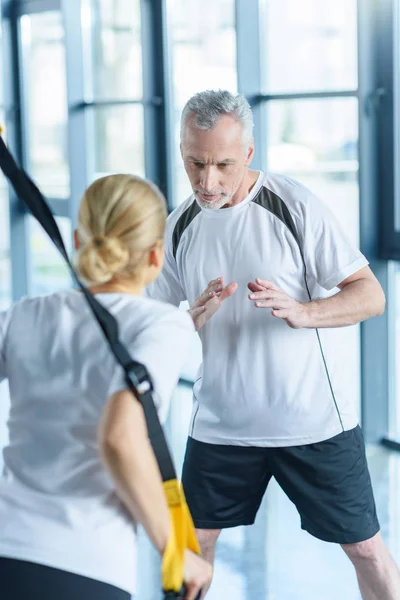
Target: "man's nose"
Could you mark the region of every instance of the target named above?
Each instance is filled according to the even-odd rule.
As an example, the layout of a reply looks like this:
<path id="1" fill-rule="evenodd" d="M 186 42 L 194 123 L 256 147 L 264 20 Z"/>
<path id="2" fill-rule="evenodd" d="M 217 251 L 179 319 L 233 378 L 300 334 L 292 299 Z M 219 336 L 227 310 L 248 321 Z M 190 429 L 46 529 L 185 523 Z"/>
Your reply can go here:
<path id="1" fill-rule="evenodd" d="M 202 189 L 206 192 L 211 192 L 215 188 L 217 183 L 216 170 L 215 166 L 211 165 L 204 167 L 201 174 L 201 185 Z"/>

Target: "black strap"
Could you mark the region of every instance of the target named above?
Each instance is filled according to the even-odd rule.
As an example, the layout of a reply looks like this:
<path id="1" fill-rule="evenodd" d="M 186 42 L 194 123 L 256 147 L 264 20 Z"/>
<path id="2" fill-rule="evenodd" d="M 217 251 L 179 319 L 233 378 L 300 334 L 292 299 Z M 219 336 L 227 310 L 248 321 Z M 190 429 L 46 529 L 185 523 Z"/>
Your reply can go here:
<path id="1" fill-rule="evenodd" d="M 98 301 L 84 284 L 80 280 L 68 256 L 60 231 L 52 213 L 41 192 L 25 172 L 19 168 L 0 135 L 0 167 L 9 180 L 17 195 L 25 204 L 44 229 L 63 257 L 68 266 L 73 278 L 83 293 L 95 318 L 100 326 L 114 356 L 125 372 L 125 378 L 127 385 L 141 403 L 143 407 L 147 425 L 149 438 L 164 482 L 176 478 L 176 473 L 171 456 L 152 396 L 153 387 L 149 373 L 144 365 L 133 360 L 125 346 L 120 342 L 118 323 L 114 316 L 102 305 Z"/>

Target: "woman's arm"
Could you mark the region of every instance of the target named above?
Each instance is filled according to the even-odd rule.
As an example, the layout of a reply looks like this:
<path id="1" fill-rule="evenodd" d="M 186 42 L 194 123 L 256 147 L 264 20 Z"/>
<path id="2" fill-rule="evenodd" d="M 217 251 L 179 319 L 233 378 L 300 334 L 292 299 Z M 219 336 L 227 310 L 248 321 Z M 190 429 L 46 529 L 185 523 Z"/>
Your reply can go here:
<path id="1" fill-rule="evenodd" d="M 157 463 L 148 439 L 147 428 L 142 407 L 130 391 L 126 390 L 115 393 L 109 398 L 99 425 L 98 434 L 101 455 L 113 478 L 118 495 L 134 519 L 142 525 L 157 550 L 163 555 L 171 532 L 170 516 Z M 199 592 L 210 583 L 212 576 L 212 566 L 193 552 L 185 551 L 184 580 L 186 587 L 185 600 L 195 600 Z"/>
<path id="2" fill-rule="evenodd" d="M 162 554 L 169 538 L 171 527 L 168 508 L 157 463 L 148 439 L 147 428 L 142 407 L 130 391 L 124 390 L 116 393 L 109 398 L 100 423 L 98 433 L 101 455 L 115 482 L 117 493 L 133 518 L 142 525 L 157 550 Z"/>

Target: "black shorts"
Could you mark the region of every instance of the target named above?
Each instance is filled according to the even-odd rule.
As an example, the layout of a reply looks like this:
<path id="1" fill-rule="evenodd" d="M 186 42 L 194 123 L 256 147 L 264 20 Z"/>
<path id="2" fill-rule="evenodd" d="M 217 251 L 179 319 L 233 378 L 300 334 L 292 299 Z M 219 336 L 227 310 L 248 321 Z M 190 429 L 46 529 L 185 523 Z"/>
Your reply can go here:
<path id="1" fill-rule="evenodd" d="M 86 577 L 43 565 L 20 560 L 0 557 L 0 597 L 6 600 L 131 600 L 129 593 L 111 585 Z"/>
<path id="2" fill-rule="evenodd" d="M 302 446 L 271 448 L 249 447 L 206 444 L 189 437 L 183 469 L 183 486 L 196 528 L 203 529 L 218 529 L 253 524 L 259 507 L 271 477 L 275 477 L 279 485 L 296 507 L 300 515 L 302 528 L 321 540 L 342 544 L 355 543 L 369 539 L 379 532 L 379 528 L 371 482 L 366 459 L 364 441 L 360 426 L 322 442 Z"/>

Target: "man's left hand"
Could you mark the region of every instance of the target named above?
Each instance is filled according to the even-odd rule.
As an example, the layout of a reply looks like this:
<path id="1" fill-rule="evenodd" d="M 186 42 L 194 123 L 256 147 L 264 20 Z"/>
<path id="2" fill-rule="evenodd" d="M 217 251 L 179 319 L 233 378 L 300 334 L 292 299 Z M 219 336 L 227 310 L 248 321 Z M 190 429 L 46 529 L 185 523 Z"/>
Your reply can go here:
<path id="1" fill-rule="evenodd" d="M 272 309 L 272 315 L 277 318 L 283 319 L 289 327 L 296 329 L 308 327 L 309 320 L 308 317 L 307 304 L 301 303 L 295 300 L 271 282 L 263 279 L 256 279 L 255 282 L 248 283 L 248 287 L 251 292 L 248 297 L 253 301 L 256 308 L 267 308 Z"/>

